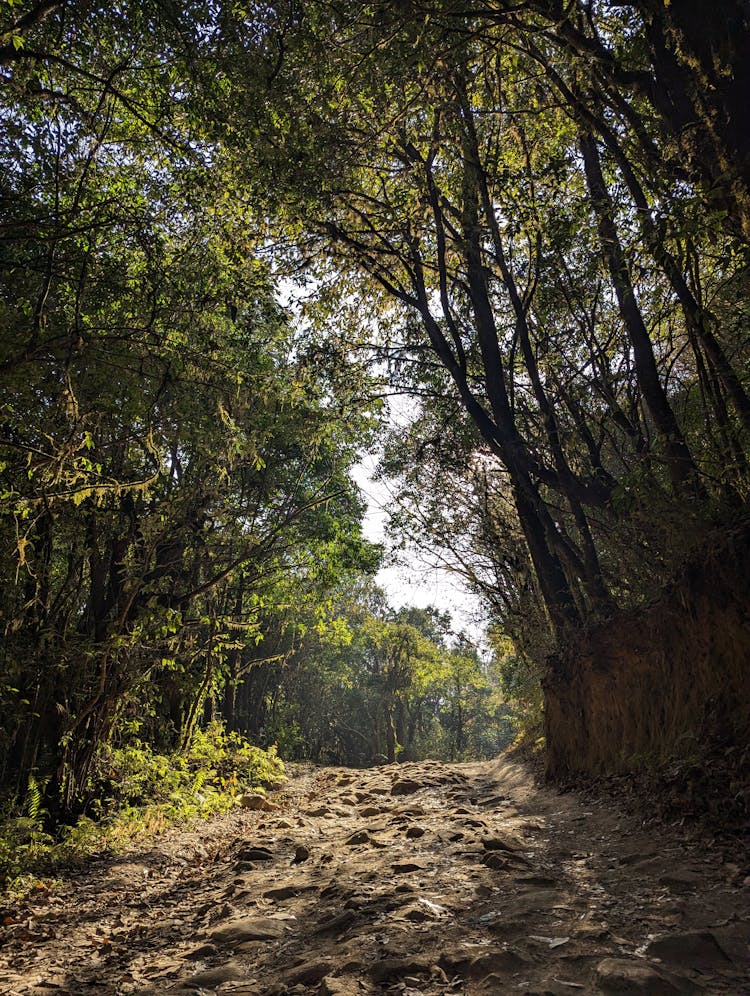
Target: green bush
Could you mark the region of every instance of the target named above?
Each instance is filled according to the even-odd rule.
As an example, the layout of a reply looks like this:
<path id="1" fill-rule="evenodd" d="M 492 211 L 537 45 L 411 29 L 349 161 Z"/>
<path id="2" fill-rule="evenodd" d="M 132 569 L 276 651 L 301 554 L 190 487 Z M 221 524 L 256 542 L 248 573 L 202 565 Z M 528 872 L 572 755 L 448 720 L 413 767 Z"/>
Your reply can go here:
<path id="1" fill-rule="evenodd" d="M 138 836 L 158 832 L 175 823 L 197 819 L 230 809 L 243 792 L 274 787 L 284 781 L 284 767 L 273 746 L 268 751 L 255 747 L 239 734 L 226 731 L 221 723 L 214 723 L 196 732 L 187 751 L 165 755 L 155 753 L 148 744 L 136 740 L 120 747 L 106 746 L 101 751 L 88 787 L 86 812 L 74 825 L 55 827 L 54 836 L 44 824 L 49 815 L 42 809 L 40 787 L 31 778 L 26 798 L 20 807 L 6 801 L 5 814 L 0 820 L 0 888 L 27 891 L 37 879 L 63 865 L 105 850 L 118 850 Z"/>
<path id="2" fill-rule="evenodd" d="M 263 788 L 280 783 L 284 778 L 284 768 L 273 747 L 265 751 L 252 745 L 240 734 L 226 731 L 221 723 L 211 723 L 205 730 L 197 730 L 187 750 L 165 755 L 155 753 L 149 745 L 137 740 L 121 747 L 107 746 L 100 754 L 95 774 L 88 789 L 89 798 L 88 813 L 98 820 L 109 819 L 108 814 L 121 812 L 123 808 L 158 807 L 173 819 L 203 816 L 232 807 L 237 795 L 250 789 Z"/>

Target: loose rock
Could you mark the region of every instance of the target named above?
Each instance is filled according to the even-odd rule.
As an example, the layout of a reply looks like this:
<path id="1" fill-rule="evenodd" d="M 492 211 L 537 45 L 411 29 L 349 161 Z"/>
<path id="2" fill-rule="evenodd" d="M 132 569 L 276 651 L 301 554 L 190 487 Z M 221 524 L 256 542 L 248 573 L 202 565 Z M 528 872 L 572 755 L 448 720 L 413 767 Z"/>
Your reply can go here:
<path id="1" fill-rule="evenodd" d="M 481 844 L 486 851 L 498 851 L 514 852 L 524 847 L 523 842 L 515 838 L 508 836 L 499 836 L 495 835 L 482 838 Z"/>
<path id="2" fill-rule="evenodd" d="M 668 935 L 655 939 L 648 945 L 646 952 L 650 957 L 669 962 L 678 967 L 687 967 L 700 970 L 725 968 L 731 964 L 731 960 L 723 950 L 712 933 L 704 930 Z"/>
<path id="3" fill-rule="evenodd" d="M 280 807 L 272 803 L 262 795 L 258 794 L 244 794 L 237 797 L 237 802 L 242 808 L 254 811 L 260 811 L 271 812 L 278 811 Z"/>
<path id="4" fill-rule="evenodd" d="M 342 933 L 352 925 L 357 919 L 356 913 L 351 909 L 347 909 L 341 913 L 323 921 L 316 927 L 314 933 L 318 935 L 329 934 L 337 935 Z"/>
<path id="5" fill-rule="evenodd" d="M 250 846 L 242 849 L 237 855 L 239 861 L 253 862 L 262 861 L 268 861 L 273 860 L 273 854 L 268 848 L 256 846 Z"/>
<path id="6" fill-rule="evenodd" d="M 248 976 L 242 964 L 238 961 L 231 961 L 223 965 L 193 975 L 185 984 L 186 987 L 199 989 L 210 988 L 215 988 L 224 983 L 238 981 Z"/>
<path id="7" fill-rule="evenodd" d="M 339 796 L 342 770 L 304 768 L 283 791 L 284 817 L 257 817 L 238 807 L 216 820 L 160 837 L 158 849 L 100 861 L 62 877 L 59 889 L 35 890 L 22 907 L 11 903 L 0 912 L 0 991 L 26 996 L 57 990 L 77 996 L 168 996 L 169 992 L 226 991 L 241 996 L 344 996 L 470 994 L 558 996 L 576 992 L 614 996 L 704 993 L 708 996 L 737 996 L 746 990 L 750 895 L 741 887 L 745 865 L 722 862 L 722 843 L 697 848 L 687 830 L 664 827 L 656 849 L 640 823 L 612 802 L 590 802 L 587 813 L 575 795 L 535 790 L 526 774 L 501 762 L 455 767 L 417 762 L 356 773 L 346 796 Z M 497 790 L 488 773 L 506 771 L 514 805 L 469 816 L 459 798 L 483 803 Z M 686 872 L 701 879 L 701 900 L 686 898 L 687 889 L 662 887 L 665 877 Z M 355 790 L 371 814 L 367 819 L 343 804 Z M 425 791 L 388 798 L 398 781 Z M 300 811 L 317 805 L 326 815 L 302 819 Z M 451 792 L 455 771 L 464 788 Z M 626 857 L 646 853 L 649 864 Z"/>
<path id="8" fill-rule="evenodd" d="M 385 958 L 371 967 L 370 972 L 371 978 L 377 983 L 387 982 L 412 975 L 417 975 L 429 972 L 430 962 L 421 958 Z"/>
<path id="9" fill-rule="evenodd" d="M 310 856 L 310 852 L 308 848 L 302 845 L 296 847 L 294 859 L 293 857 L 292 865 L 302 863 L 308 860 Z"/>
<path id="10" fill-rule="evenodd" d="M 305 987 L 309 987 L 319 983 L 333 968 L 331 961 L 309 961 L 295 967 L 285 976 L 285 980 L 288 985 L 300 985 Z"/>
<path id="11" fill-rule="evenodd" d="M 425 865 L 414 862 L 399 862 L 391 864 L 391 867 L 394 872 L 398 874 L 408 873 L 425 870 Z"/>
<path id="12" fill-rule="evenodd" d="M 344 842 L 347 846 L 352 846 L 369 843 L 372 841 L 369 832 L 366 830 L 359 830 L 349 836 Z"/>
<path id="13" fill-rule="evenodd" d="M 609 958 L 601 962 L 597 968 L 597 981 L 603 992 L 624 996 L 635 994 L 642 996 L 674 996 L 674 994 L 695 992 L 695 989 L 685 980 L 684 987 L 671 980 L 667 974 L 644 961 Z"/>
<path id="14" fill-rule="evenodd" d="M 278 919 L 261 917 L 248 917 L 231 921 L 213 930 L 210 935 L 213 941 L 220 944 L 231 945 L 254 940 L 274 940 L 282 937 L 286 929 L 283 921 Z"/>

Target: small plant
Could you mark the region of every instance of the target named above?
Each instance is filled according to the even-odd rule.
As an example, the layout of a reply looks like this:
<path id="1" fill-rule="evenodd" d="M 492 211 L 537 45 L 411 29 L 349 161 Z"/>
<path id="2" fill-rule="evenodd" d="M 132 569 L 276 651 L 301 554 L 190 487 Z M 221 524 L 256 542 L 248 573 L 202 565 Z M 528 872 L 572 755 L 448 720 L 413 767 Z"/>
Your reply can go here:
<path id="1" fill-rule="evenodd" d="M 155 753 L 149 745 L 137 740 L 120 747 L 106 746 L 99 755 L 95 772 L 88 785 L 86 812 L 73 826 L 60 827 L 55 837 L 44 830 L 43 787 L 31 776 L 21 816 L 10 802 L 0 819 L 0 888 L 25 894 L 38 884 L 40 876 L 48 876 L 58 868 L 100 852 L 120 850 L 137 837 L 161 832 L 173 824 L 202 818 L 231 809 L 243 792 L 277 786 L 285 780 L 283 764 L 273 747 L 266 751 L 254 746 L 238 733 L 226 731 L 221 723 L 212 723 L 204 730 L 197 731 L 187 751 L 166 755 Z"/>

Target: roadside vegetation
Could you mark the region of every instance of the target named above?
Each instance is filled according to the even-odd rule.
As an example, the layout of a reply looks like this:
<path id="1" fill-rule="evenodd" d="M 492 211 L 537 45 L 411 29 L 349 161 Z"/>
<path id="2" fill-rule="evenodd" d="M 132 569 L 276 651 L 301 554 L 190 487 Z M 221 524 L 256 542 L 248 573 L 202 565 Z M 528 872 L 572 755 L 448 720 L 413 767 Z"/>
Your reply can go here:
<path id="1" fill-rule="evenodd" d="M 167 755 L 155 753 L 151 746 L 135 739 L 122 747 L 105 746 L 99 753 L 80 813 L 72 822 L 55 825 L 45 807 L 45 786 L 31 776 L 24 799 L 8 805 L 0 818 L 0 891 L 17 895 L 45 888 L 58 870 L 102 853 L 116 853 L 140 839 L 149 838 L 170 828 L 227 811 L 238 804 L 244 792 L 261 792 L 278 787 L 285 781 L 284 766 L 273 749 L 261 750 L 236 733 L 227 734 L 220 723 L 212 723 L 204 730 L 196 730 L 188 750 Z"/>

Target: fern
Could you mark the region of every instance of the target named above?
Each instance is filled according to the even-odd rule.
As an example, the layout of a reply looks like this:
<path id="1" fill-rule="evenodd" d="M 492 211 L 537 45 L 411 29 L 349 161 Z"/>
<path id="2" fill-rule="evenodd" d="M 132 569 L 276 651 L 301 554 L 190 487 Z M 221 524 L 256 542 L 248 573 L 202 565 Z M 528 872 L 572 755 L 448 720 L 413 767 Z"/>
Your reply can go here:
<path id="1" fill-rule="evenodd" d="M 25 808 L 29 818 L 36 822 L 39 818 L 42 812 L 42 788 L 36 778 L 32 771 L 29 775 L 27 788 Z"/>

